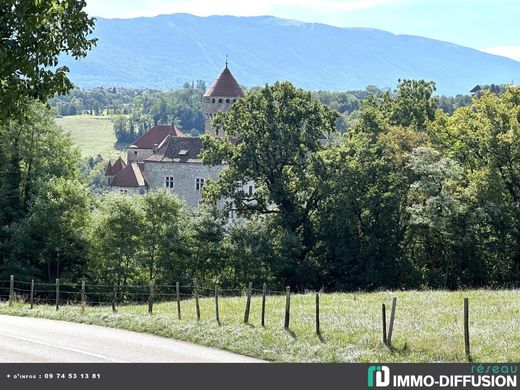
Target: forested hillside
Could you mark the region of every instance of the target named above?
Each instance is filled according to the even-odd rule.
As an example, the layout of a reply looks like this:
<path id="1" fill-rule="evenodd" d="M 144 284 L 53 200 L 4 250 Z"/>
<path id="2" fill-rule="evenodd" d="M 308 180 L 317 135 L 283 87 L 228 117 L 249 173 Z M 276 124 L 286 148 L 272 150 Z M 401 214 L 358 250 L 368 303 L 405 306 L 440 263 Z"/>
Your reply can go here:
<path id="1" fill-rule="evenodd" d="M 287 80 L 304 89 L 340 91 L 362 89 L 369 84 L 391 89 L 399 79 L 423 79 L 435 81 L 440 94 L 454 95 L 466 93 L 477 84 L 519 82 L 520 63 L 450 43 L 416 36 L 398 35 L 379 30 L 364 28 L 340 28 L 322 24 L 300 22 L 267 16 L 259 17 L 244 17 L 222 16 L 199 17 L 187 14 L 172 14 L 147 18 L 121 19 L 97 18 L 95 35 L 100 41 L 85 60 L 77 61 L 63 57 L 63 63 L 71 68 L 71 79 L 80 87 L 91 88 L 102 85 L 111 85 L 129 87 L 171 89 L 180 88 L 184 83 L 200 79 L 210 83 L 224 66 L 225 58 L 229 55 L 230 67 L 239 82 L 249 87 L 259 86 L 279 80 Z"/>

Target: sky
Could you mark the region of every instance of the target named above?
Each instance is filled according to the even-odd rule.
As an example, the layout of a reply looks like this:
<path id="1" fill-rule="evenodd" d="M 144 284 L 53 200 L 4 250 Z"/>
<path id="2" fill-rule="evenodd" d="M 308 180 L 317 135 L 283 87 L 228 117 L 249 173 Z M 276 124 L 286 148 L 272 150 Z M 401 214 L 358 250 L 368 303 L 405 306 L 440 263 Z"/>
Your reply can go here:
<path id="1" fill-rule="evenodd" d="M 323 23 L 341 27 L 363 27 L 380 29 L 397 34 L 407 34 L 442 40 L 500 55 L 506 56 L 520 61 L 520 0 L 87 0 L 87 11 L 90 15 L 108 18 L 127 18 L 184 12 L 200 16 L 219 15 L 252 16 L 267 15 L 315 23 Z"/>

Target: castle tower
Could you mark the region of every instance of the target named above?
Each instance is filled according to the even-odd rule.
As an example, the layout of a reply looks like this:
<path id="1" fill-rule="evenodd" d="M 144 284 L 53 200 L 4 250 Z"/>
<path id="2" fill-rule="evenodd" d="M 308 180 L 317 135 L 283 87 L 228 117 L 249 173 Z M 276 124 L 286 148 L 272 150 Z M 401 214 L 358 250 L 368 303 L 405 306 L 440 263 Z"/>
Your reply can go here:
<path id="1" fill-rule="evenodd" d="M 205 122 L 205 133 L 219 138 L 223 137 L 222 132 L 217 129 L 212 129 L 212 122 L 216 114 L 221 111 L 226 112 L 238 98 L 244 95 L 244 92 L 229 70 L 226 62 L 226 67 L 209 87 L 203 97 Z"/>

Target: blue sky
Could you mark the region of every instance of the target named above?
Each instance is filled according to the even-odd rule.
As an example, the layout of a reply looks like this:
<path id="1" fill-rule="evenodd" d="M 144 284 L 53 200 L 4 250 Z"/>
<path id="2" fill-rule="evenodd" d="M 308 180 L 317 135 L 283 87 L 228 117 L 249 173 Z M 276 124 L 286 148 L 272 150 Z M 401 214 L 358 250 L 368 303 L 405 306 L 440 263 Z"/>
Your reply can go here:
<path id="1" fill-rule="evenodd" d="M 153 16 L 167 13 L 186 12 L 201 16 L 216 15 L 254 16 L 259 15 L 270 15 L 310 22 L 319 22 L 342 27 L 365 27 L 382 29 L 393 33 L 417 35 L 451 42 L 520 60 L 520 0 L 354 0 L 120 0 L 87 0 L 87 10 L 91 15 L 112 18 L 127 18 L 141 16 Z"/>

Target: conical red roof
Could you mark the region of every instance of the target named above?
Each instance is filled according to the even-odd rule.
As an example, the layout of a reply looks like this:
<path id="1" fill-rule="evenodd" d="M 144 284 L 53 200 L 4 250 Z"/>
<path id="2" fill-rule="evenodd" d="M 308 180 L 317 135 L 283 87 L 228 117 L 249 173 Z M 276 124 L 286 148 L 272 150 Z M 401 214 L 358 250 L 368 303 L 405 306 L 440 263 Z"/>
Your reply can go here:
<path id="1" fill-rule="evenodd" d="M 214 81 L 210 86 L 204 95 L 204 97 L 220 96 L 225 97 L 239 97 L 244 95 L 244 92 L 234 77 L 226 66 L 226 67 Z"/>

